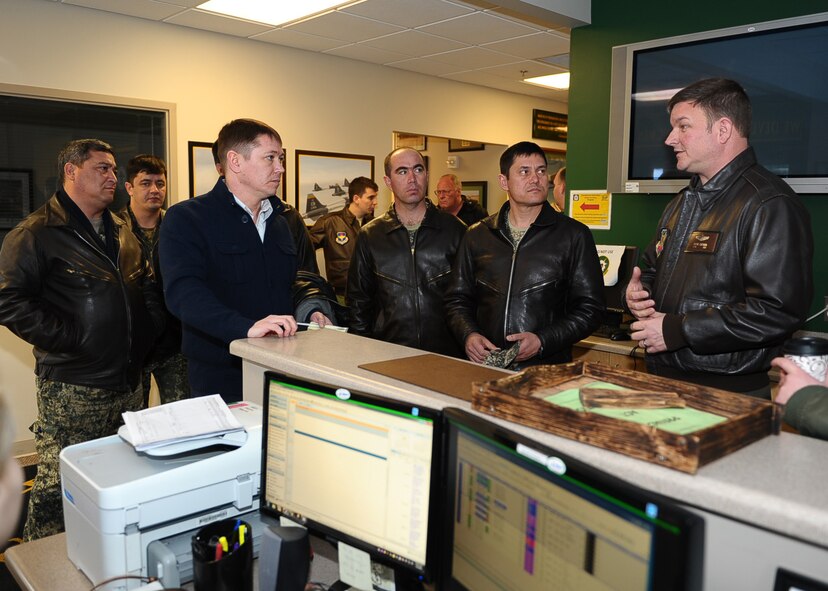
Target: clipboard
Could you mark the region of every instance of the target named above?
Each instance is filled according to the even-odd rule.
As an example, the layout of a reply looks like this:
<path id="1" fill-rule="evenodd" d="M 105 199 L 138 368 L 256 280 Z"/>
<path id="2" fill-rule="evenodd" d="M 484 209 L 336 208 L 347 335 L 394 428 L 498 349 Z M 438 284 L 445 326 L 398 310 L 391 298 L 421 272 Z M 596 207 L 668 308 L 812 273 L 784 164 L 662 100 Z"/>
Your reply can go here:
<path id="1" fill-rule="evenodd" d="M 489 381 L 506 377 L 514 373 L 435 354 L 425 354 L 415 356 L 364 364 L 357 367 L 470 402 L 472 401 L 472 383 Z"/>

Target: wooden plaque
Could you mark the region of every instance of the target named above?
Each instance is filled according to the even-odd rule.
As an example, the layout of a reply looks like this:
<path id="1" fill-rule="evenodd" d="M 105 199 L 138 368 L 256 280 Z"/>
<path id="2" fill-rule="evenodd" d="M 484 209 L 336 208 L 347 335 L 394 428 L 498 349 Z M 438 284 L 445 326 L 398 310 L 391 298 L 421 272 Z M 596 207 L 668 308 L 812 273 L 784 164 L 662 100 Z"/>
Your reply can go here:
<path id="1" fill-rule="evenodd" d="M 474 383 L 472 406 L 475 410 L 561 436 L 621 453 L 688 473 L 695 473 L 698 468 L 770 434 L 778 434 L 781 420 L 781 411 L 772 402 L 716 389 L 663 378 L 640 372 L 610 368 L 605 365 L 586 362 L 575 362 L 570 364 L 534 366 L 514 375 L 487 382 Z M 680 396 L 688 407 L 715 414 L 725 418 L 724 422 L 687 434 L 678 434 L 651 426 L 557 406 L 543 399 L 551 391 L 577 387 L 598 380 L 633 390 L 658 391 Z"/>

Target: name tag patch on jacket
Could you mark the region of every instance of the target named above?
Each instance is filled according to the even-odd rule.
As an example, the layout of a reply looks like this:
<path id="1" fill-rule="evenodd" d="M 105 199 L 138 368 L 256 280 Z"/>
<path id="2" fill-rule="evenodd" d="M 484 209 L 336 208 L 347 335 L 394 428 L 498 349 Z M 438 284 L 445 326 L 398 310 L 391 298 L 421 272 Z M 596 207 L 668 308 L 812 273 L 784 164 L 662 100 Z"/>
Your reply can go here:
<path id="1" fill-rule="evenodd" d="M 335 240 L 337 244 L 342 245 L 348 243 L 349 239 L 349 238 L 346 232 L 342 231 L 336 233 L 336 235 Z"/>
<path id="2" fill-rule="evenodd" d="M 720 234 L 720 232 L 701 231 L 696 231 L 691 234 L 684 252 L 689 253 L 706 253 L 711 254 L 716 252 L 717 245 Z"/>

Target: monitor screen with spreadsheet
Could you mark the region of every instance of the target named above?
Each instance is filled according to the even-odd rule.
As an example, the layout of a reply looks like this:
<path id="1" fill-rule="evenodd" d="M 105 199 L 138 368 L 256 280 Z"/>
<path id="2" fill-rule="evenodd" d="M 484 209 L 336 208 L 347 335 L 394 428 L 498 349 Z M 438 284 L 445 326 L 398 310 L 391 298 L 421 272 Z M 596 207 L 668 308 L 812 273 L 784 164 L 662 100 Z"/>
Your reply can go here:
<path id="1" fill-rule="evenodd" d="M 369 553 L 372 559 L 426 580 L 431 578 L 438 551 L 433 541 L 433 520 L 439 516 L 436 490 L 439 484 L 441 420 L 438 411 L 355 391 L 332 384 L 318 384 L 267 371 L 265 375 L 264 401 L 261 509 L 264 514 L 286 517 L 335 542 L 342 542 Z"/>

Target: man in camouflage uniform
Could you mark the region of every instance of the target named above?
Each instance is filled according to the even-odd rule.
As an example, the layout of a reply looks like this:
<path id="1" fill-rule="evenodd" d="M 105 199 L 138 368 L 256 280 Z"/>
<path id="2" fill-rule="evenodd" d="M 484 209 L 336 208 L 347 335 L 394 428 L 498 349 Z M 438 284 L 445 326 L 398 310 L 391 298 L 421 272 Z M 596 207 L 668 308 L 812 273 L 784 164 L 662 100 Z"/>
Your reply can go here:
<path id="1" fill-rule="evenodd" d="M 167 189 L 166 166 L 163 160 L 152 155 L 143 154 L 131 159 L 127 165 L 125 188 L 130 197 L 130 202 L 119 214 L 140 241 L 146 258 L 151 264 L 157 283 L 162 287 L 158 250 L 158 238 L 163 220 Z M 186 359 L 181 352 L 181 325 L 177 318 L 167 312 L 165 329 L 146 361 L 142 375 L 144 408 L 149 406 L 151 376 L 155 377 L 161 404 L 190 397 Z"/>
<path id="2" fill-rule="evenodd" d="M 32 427 L 39 459 L 37 478 L 31 492 L 24 539 L 33 540 L 63 531 L 63 523 L 58 456 L 63 447 L 115 433 L 121 422 L 121 412 L 142 408 L 141 368 L 145 357 L 164 322 L 164 308 L 139 242 L 121 220 L 106 209 L 112 203 L 116 187 L 115 160 L 111 146 L 97 139 L 71 141 L 58 156 L 61 187 L 49 201 L 15 227 L 7 236 L 0 250 L 0 323 L 34 346 L 38 416 Z"/>

